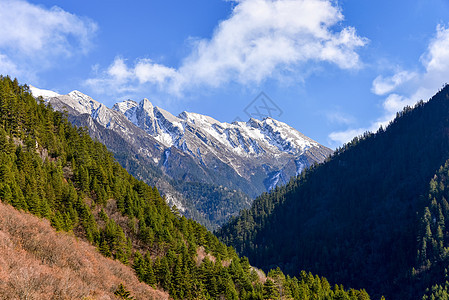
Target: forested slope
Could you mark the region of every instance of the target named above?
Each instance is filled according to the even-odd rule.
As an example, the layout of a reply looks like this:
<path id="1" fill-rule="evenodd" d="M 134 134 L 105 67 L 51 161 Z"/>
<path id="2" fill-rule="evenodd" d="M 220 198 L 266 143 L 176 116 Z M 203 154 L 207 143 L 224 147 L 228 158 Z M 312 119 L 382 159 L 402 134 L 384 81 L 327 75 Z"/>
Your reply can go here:
<path id="1" fill-rule="evenodd" d="M 250 266 L 248 260 L 237 256 L 234 250 L 224 245 L 210 232 L 196 222 L 180 216 L 168 206 L 157 190 L 129 175 L 113 158 L 104 145 L 92 140 L 85 129 L 72 126 L 63 113 L 55 112 L 40 99 L 36 102 L 26 85 L 22 86 L 15 80 L 0 75 L 0 200 L 18 209 L 49 220 L 54 229 L 71 232 L 77 237 L 90 242 L 106 257 L 110 257 L 132 267 L 141 281 L 168 292 L 173 299 L 274 299 L 279 297 L 301 299 L 320 296 L 330 299 L 370 299 L 364 290 L 346 290 L 341 286 L 331 287 L 326 279 L 304 273 L 298 278 L 287 277 L 278 269 L 265 276 Z M 0 267 L 6 267 L 7 260 Z"/>
<path id="2" fill-rule="evenodd" d="M 116 299 L 114 294 L 122 283 L 129 294 L 137 299 L 168 299 L 168 294 L 157 290 L 139 281 L 133 269 L 119 262 L 103 257 L 95 248 L 84 241 L 79 241 L 72 235 L 55 231 L 47 221 L 17 210 L 0 202 L 0 299 L 28 299 Z"/>
<path id="3" fill-rule="evenodd" d="M 441 225 L 439 230 L 435 223 L 440 217 L 439 206 L 444 214 L 445 204 L 440 192 L 440 205 L 433 204 L 433 197 L 428 196 L 429 183 L 438 169 L 444 165 L 449 156 L 449 89 L 447 85 L 427 103 L 420 102 L 414 108 L 406 107 L 385 130 L 381 129 L 375 134 L 367 133 L 340 149 L 325 163 L 311 168 L 286 185 L 258 198 L 249 210 L 242 211 L 239 216 L 231 221 L 218 232 L 221 239 L 229 245 L 233 245 L 239 254 L 248 256 L 252 264 L 266 269 L 279 266 L 288 274 L 297 276 L 299 268 L 325 275 L 332 280 L 356 287 L 365 287 L 373 295 L 387 294 L 390 299 L 419 299 L 423 294 L 426 286 L 413 268 L 419 267 L 418 274 L 436 261 L 434 253 L 446 253 L 448 231 Z M 434 241 L 423 237 L 423 227 L 420 218 L 430 222 L 432 234 L 439 237 Z M 427 283 L 443 280 L 444 273 L 432 278 Z M 426 206 L 435 217 L 429 218 Z M 435 187 L 431 187 L 431 195 L 435 194 Z M 421 251 L 417 259 L 418 249 L 426 248 Z M 441 246 L 442 235 L 444 240 Z"/>

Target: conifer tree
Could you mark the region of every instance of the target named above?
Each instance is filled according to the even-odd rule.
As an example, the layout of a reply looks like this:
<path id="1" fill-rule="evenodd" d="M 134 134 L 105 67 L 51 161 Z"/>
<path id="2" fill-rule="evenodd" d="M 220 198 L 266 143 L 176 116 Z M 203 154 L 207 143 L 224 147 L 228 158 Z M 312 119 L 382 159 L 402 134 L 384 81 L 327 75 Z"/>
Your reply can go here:
<path id="1" fill-rule="evenodd" d="M 264 299 L 278 299 L 279 295 L 279 293 L 278 289 L 276 285 L 272 280 L 268 278 L 264 284 L 263 291 Z"/>
<path id="2" fill-rule="evenodd" d="M 118 299 L 130 300 L 134 299 L 130 294 L 130 293 L 125 287 L 122 283 L 120 283 L 117 289 L 113 294 L 120 298 Z"/>
<path id="3" fill-rule="evenodd" d="M 155 286 L 157 282 L 156 277 L 154 273 L 153 267 L 153 263 L 150 254 L 150 252 L 147 252 L 145 256 L 144 263 L 144 281 L 149 284 L 153 286 Z"/>

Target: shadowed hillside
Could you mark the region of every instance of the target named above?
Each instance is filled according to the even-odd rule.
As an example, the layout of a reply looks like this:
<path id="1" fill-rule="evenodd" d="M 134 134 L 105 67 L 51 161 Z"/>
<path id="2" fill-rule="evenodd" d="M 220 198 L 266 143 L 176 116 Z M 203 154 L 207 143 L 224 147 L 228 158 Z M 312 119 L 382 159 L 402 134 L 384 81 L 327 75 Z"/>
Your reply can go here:
<path id="1" fill-rule="evenodd" d="M 233 245 L 240 254 L 248 256 L 252 264 L 267 269 L 278 266 L 291 275 L 297 275 L 300 268 L 323 274 L 332 280 L 356 287 L 364 287 L 373 295 L 385 294 L 391 299 L 420 299 L 431 282 L 444 282 L 444 266 L 436 276 L 424 276 L 430 268 L 446 261 L 449 233 L 441 220 L 449 217 L 445 204 L 448 196 L 444 182 L 448 172 L 440 172 L 441 184 L 436 184 L 437 176 L 435 172 L 442 168 L 449 157 L 449 86 L 446 86 L 426 103 L 420 102 L 414 108 L 406 107 L 386 129 L 381 129 L 376 133 L 367 133 L 336 151 L 334 156 L 325 163 L 311 168 L 286 185 L 258 198 L 249 210 L 244 210 L 217 233 L 229 245 Z M 432 204 L 435 193 L 440 202 Z"/>

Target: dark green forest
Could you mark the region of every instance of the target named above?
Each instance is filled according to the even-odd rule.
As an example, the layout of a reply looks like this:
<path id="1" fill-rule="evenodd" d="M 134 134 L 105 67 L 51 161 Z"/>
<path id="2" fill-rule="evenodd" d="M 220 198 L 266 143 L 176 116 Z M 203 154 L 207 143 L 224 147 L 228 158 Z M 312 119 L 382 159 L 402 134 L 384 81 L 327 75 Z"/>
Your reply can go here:
<path id="1" fill-rule="evenodd" d="M 406 107 L 386 129 L 381 128 L 375 133 L 366 133 L 336 151 L 326 163 L 312 167 L 290 181 L 287 185 L 260 196 L 249 209 L 243 211 L 217 232 L 221 240 L 235 248 L 239 254 L 247 256 L 251 263 L 267 270 L 278 266 L 289 275 L 298 275 L 299 269 L 305 269 L 320 274 L 325 274 L 330 280 L 354 287 L 364 287 L 374 298 L 383 294 L 389 299 L 421 299 L 425 293 L 432 300 L 431 293 L 443 293 L 446 285 L 445 270 L 448 266 L 449 234 L 445 220 L 449 220 L 449 172 L 449 86 L 445 87 L 426 103 L 420 101 L 414 108 Z"/>
<path id="2" fill-rule="evenodd" d="M 345 289 L 342 285 L 332 285 L 324 278 L 304 272 L 298 272 L 298 277 L 285 276 L 279 268 L 269 271 L 267 275 L 251 266 L 247 258 L 238 256 L 233 248 L 227 247 L 202 225 L 179 214 L 176 210 L 169 207 L 156 189 L 133 177 L 124 170 L 102 144 L 90 138 L 86 129 L 72 126 L 64 113 L 55 112 L 40 99 L 33 98 L 27 85 L 20 85 L 16 79 L 0 76 L 0 200 L 20 210 L 48 219 L 57 230 L 66 231 L 90 242 L 103 254 L 133 267 L 140 280 L 169 292 L 173 299 L 357 299 L 371 299 L 364 290 Z M 127 291 L 117 291 L 122 294 Z"/>
<path id="3" fill-rule="evenodd" d="M 215 229 L 224 224 L 232 215 L 244 208 L 249 208 L 252 201 L 250 197 L 241 191 L 228 188 L 227 187 L 201 183 L 199 182 L 192 182 L 174 181 L 173 185 L 178 187 L 178 188 L 186 198 L 191 199 L 192 202 L 197 210 L 203 212 L 205 215 L 210 216 L 208 221 L 212 224 L 207 228 Z"/>

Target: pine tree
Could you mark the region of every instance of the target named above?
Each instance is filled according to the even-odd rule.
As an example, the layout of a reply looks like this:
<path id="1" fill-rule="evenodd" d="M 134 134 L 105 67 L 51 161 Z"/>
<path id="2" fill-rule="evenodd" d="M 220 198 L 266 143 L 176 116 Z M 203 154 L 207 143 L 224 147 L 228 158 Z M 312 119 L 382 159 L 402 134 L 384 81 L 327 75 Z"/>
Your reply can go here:
<path id="1" fill-rule="evenodd" d="M 103 241 L 101 242 L 99 250 L 104 256 L 109 257 L 111 256 L 111 253 L 110 248 L 108 244 L 105 240 L 101 240 Z"/>
<path id="2" fill-rule="evenodd" d="M 264 300 L 265 299 L 278 299 L 279 297 L 279 293 L 278 289 L 276 285 L 272 280 L 268 278 L 265 283 L 263 289 Z"/>
<path id="3" fill-rule="evenodd" d="M 160 286 L 165 290 L 167 291 L 171 291 L 172 289 L 172 274 L 166 257 L 164 257 L 156 261 L 159 261 L 159 267 L 157 270 L 159 281 Z"/>
<path id="4" fill-rule="evenodd" d="M 0 198 L 3 202 L 7 203 L 11 203 L 13 198 L 12 192 L 10 188 L 9 184 L 3 184 L 0 189 Z"/>
<path id="5" fill-rule="evenodd" d="M 130 293 L 125 287 L 122 283 L 120 283 L 117 289 L 114 293 L 114 295 L 118 296 L 121 299 L 127 300 L 131 300 L 135 298 L 131 297 Z"/>
<path id="6" fill-rule="evenodd" d="M 175 265 L 173 273 L 173 283 L 174 281 L 173 288 L 175 293 L 179 300 L 180 299 L 184 299 L 184 295 L 185 289 L 186 288 L 184 279 L 186 274 L 183 274 L 182 269 L 183 262 L 182 260 L 182 256 L 178 254 Z"/>
<path id="7" fill-rule="evenodd" d="M 153 263 L 149 251 L 147 251 L 144 261 L 144 281 L 149 284 L 153 286 L 155 286 L 157 282 L 156 277 L 153 270 Z"/>
<path id="8" fill-rule="evenodd" d="M 145 281 L 146 283 L 145 276 L 145 269 L 146 271 L 145 261 L 140 251 L 136 251 L 135 254 L 133 262 L 133 269 L 135 270 L 136 274 L 140 281 Z"/>

